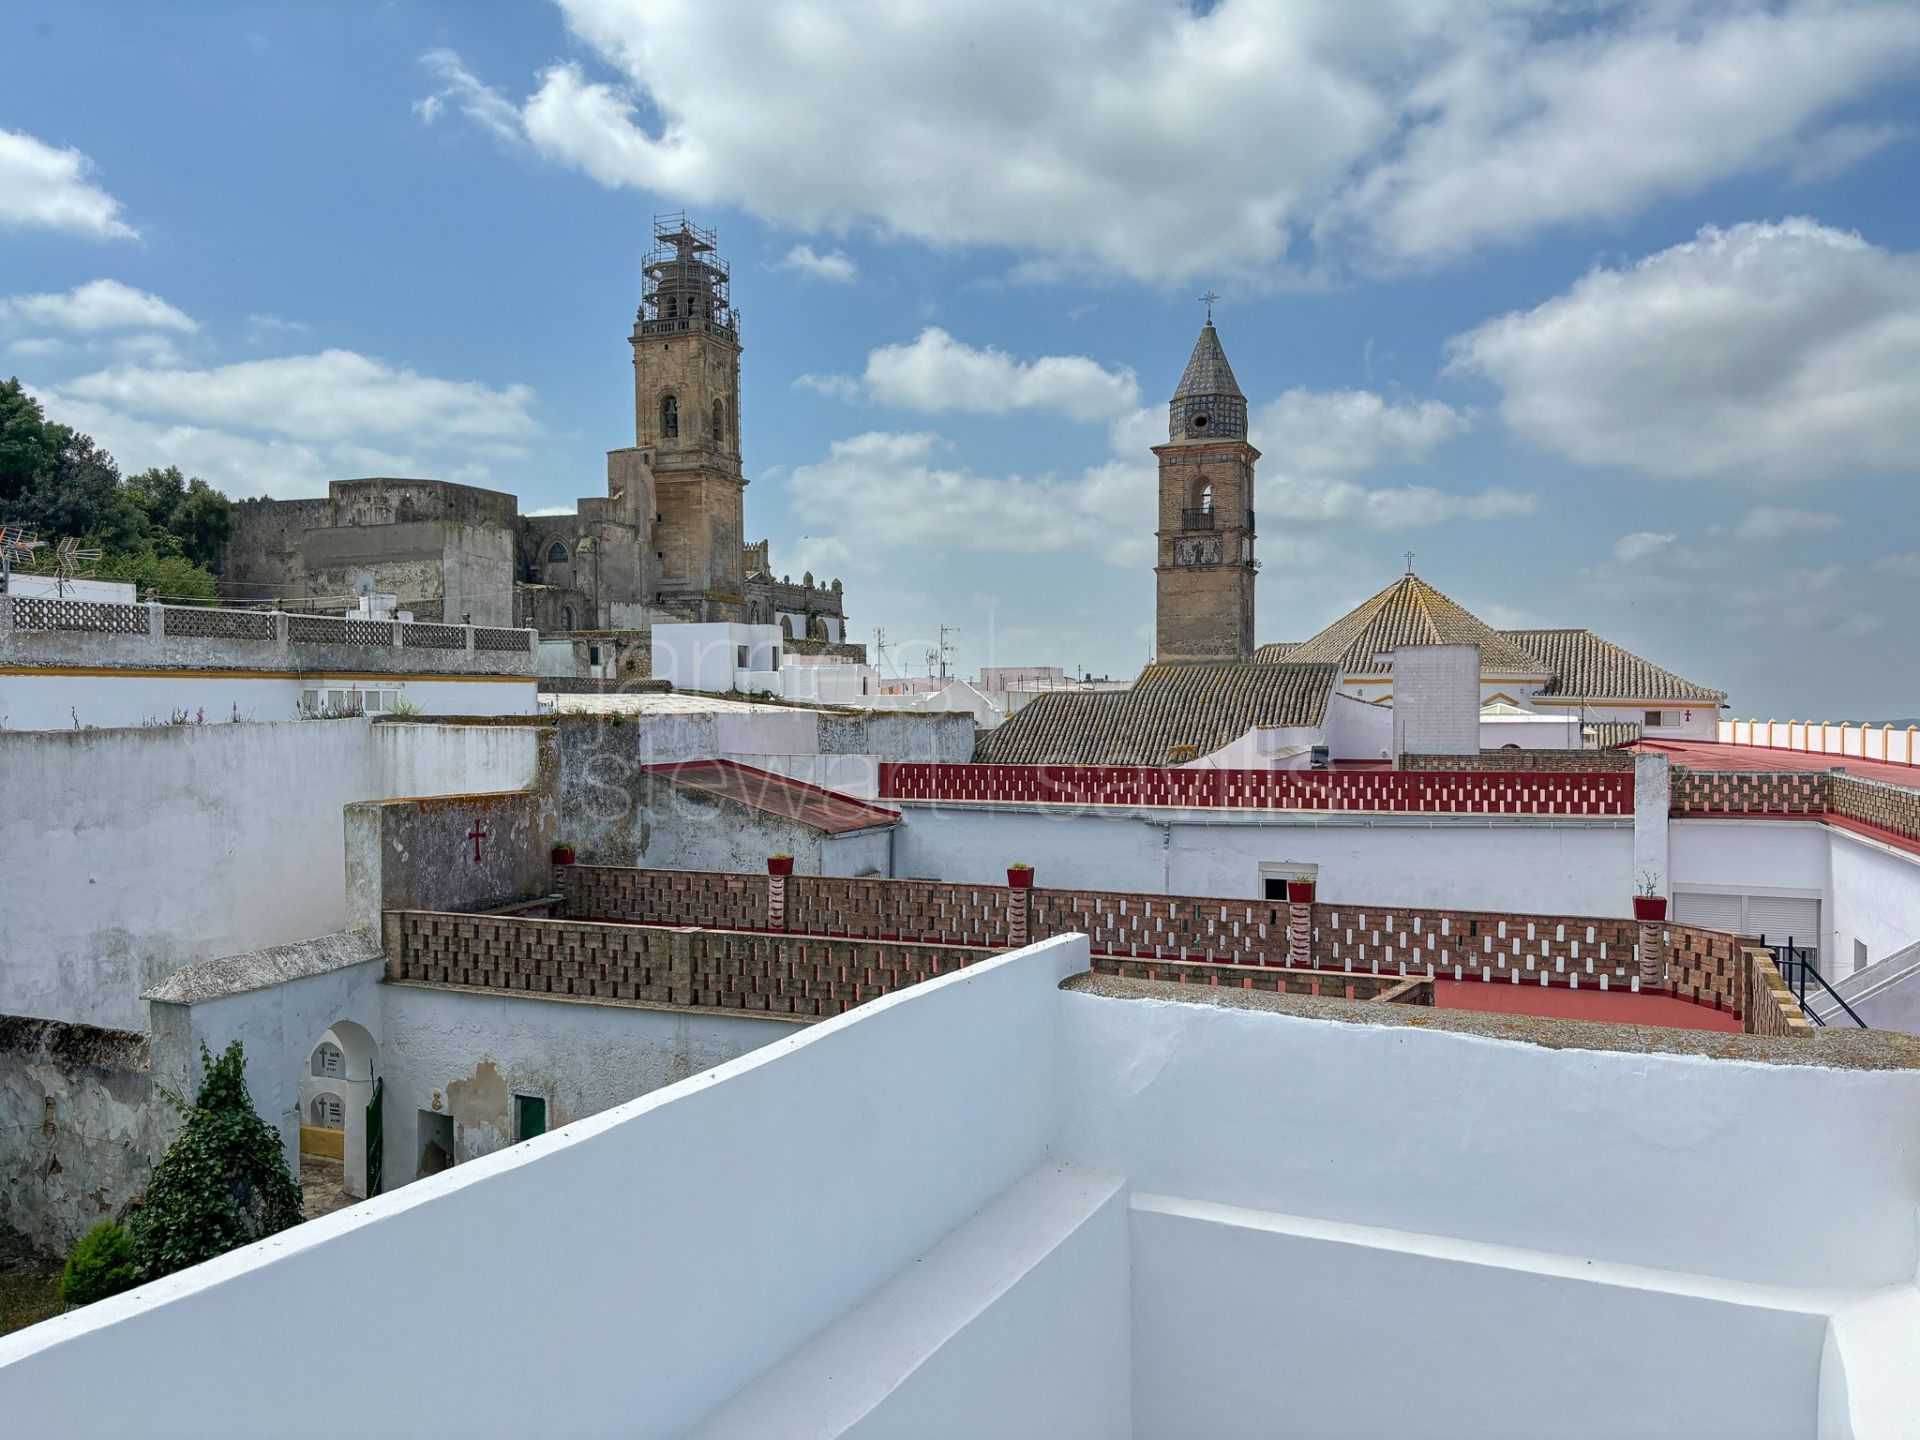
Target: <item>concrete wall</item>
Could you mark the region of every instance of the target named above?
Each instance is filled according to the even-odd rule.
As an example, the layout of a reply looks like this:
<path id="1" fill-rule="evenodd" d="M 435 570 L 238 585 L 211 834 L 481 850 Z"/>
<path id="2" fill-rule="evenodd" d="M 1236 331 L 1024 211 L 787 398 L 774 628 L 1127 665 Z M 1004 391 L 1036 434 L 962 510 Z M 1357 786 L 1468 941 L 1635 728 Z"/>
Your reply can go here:
<path id="1" fill-rule="evenodd" d="M 552 882 L 551 852 L 557 835 L 557 801 L 550 790 L 357 802 L 345 808 L 345 873 L 348 926 L 378 931 L 384 911 L 400 909 L 455 911 L 487 908 L 549 893 Z"/>
<path id="2" fill-rule="evenodd" d="M 1477 645 L 1417 645 L 1400 647 L 1393 652 L 1393 754 L 1453 754 L 1473 750 L 1480 744 L 1480 655 Z"/>
<path id="3" fill-rule="evenodd" d="M 117 1219 L 144 1189 L 147 1171 L 172 1131 L 171 1114 L 153 1095 L 147 1037 L 133 1032 L 0 1015 L 0 1231 L 12 1228 L 45 1253 L 64 1256 L 87 1230 L 104 1219 Z"/>
<path id="4" fill-rule="evenodd" d="M 696 870 L 761 871 L 768 856 L 783 853 L 794 856 L 796 873 L 841 875 L 888 874 L 891 827 L 885 826 L 834 836 L 798 821 L 677 783 L 665 775 L 638 771 L 620 795 L 594 798 L 624 800 L 624 806 L 592 804 L 571 811 L 566 818 L 567 836 L 575 843 L 582 861 L 590 864 Z"/>
<path id="5" fill-rule="evenodd" d="M 1530 818 L 1324 817 L 1278 812 L 1247 817 L 1192 811 L 1075 812 L 1062 808 L 886 802 L 903 813 L 895 850 L 895 876 L 1002 884 L 1007 863 L 1019 860 L 1037 866 L 1039 885 L 1231 897 L 1259 897 L 1262 863 L 1296 862 L 1318 866 L 1319 898 L 1326 902 L 1599 915 L 1628 915 L 1633 891 L 1634 853 L 1632 819 L 1548 821 Z"/>
<path id="6" fill-rule="evenodd" d="M 306 690 L 347 688 L 393 690 L 426 715 L 480 716 L 537 714 L 535 680 L 429 679 L 403 674 L 377 676 L 363 668 L 342 673 L 322 671 L 248 677 L 183 670 L 114 674 L 44 672 L 0 675 L 0 728 L 18 731 L 131 728 L 165 725 L 177 711 L 208 725 L 230 723 L 236 715 L 243 722 L 269 723 L 296 719 Z"/>
<path id="7" fill-rule="evenodd" d="M 188 962 L 241 953 L 338 931 L 347 925 L 343 809 L 348 803 L 387 797 L 393 784 L 453 783 L 462 792 L 522 782 L 538 747 L 537 733 L 504 727 L 482 739 L 445 727 L 409 727 L 409 734 L 375 737 L 367 720 L 0 734 L 0 792 L 9 798 L 0 831 L 0 1012 L 139 1030 L 148 1022 L 140 994 Z"/>

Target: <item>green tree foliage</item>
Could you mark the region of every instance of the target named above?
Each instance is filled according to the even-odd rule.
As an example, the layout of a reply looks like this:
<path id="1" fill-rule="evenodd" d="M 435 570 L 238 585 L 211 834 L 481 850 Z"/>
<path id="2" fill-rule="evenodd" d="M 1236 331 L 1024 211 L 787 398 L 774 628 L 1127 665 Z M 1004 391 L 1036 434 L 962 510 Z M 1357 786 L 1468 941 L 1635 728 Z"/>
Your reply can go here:
<path id="1" fill-rule="evenodd" d="M 123 480 L 112 456 L 86 435 L 47 419 L 41 407 L 16 378 L 0 383 L 0 520 L 34 525 L 49 544 L 40 561 L 43 568 L 51 561 L 51 541 L 69 536 L 108 552 L 93 572 L 102 578 L 128 580 L 164 600 L 211 598 L 215 592 L 214 572 L 233 526 L 228 498 L 201 478 L 185 476 L 176 466 L 150 469 Z"/>
<path id="2" fill-rule="evenodd" d="M 97 1225 L 82 1238 L 66 1262 L 59 1281 L 60 1297 L 70 1305 L 85 1305 L 128 1289 L 140 1283 L 141 1275 L 132 1238 L 124 1228 L 108 1220 Z"/>
<path id="3" fill-rule="evenodd" d="M 237 1040 L 217 1059 L 202 1046 L 203 1079 L 193 1106 L 182 1108 L 186 1125 L 153 1170 L 144 1202 L 132 1217 L 131 1230 L 143 1277 L 153 1279 L 201 1262 L 290 1227 L 301 1220 L 301 1190 L 288 1170 L 279 1136 L 255 1111 L 245 1083 L 243 1046 Z"/>

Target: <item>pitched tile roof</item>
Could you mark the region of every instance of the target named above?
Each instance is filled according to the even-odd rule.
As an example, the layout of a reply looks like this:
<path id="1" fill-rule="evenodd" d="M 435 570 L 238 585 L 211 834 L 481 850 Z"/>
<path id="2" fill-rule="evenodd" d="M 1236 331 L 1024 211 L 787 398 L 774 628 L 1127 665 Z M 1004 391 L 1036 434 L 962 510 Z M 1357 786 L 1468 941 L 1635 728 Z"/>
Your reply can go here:
<path id="1" fill-rule="evenodd" d="M 1611 749 L 1633 744 L 1642 738 L 1642 726 L 1632 722 L 1590 722 L 1583 727 L 1584 732 L 1592 737 L 1596 749 Z"/>
<path id="2" fill-rule="evenodd" d="M 1062 691 L 1042 693 L 977 742 L 976 762 L 1010 764 L 1167 765 L 1205 756 L 1258 727 L 1322 725 L 1329 696 L 1338 677 L 1335 666 L 1279 663 L 1172 663 L 1147 666 L 1131 689 L 1123 691 Z"/>
<path id="3" fill-rule="evenodd" d="M 1259 645 L 1255 650 L 1253 658 L 1256 663 L 1271 664 L 1288 660 L 1300 647 L 1300 642 L 1270 642 Z"/>
<path id="4" fill-rule="evenodd" d="M 1726 698 L 1725 692 L 1699 686 L 1583 628 L 1511 630 L 1499 633 L 1545 662 L 1551 678 L 1540 694 L 1585 699 L 1674 700 L 1716 703 Z"/>
<path id="5" fill-rule="evenodd" d="M 1409 572 L 1310 639 L 1294 647 L 1286 658 L 1291 663 L 1332 663 L 1353 674 L 1384 674 L 1388 666 L 1375 658 L 1403 645 L 1432 644 L 1473 644 L 1480 648 L 1483 671 L 1524 676 L 1548 674 L 1547 667 L 1533 655 Z"/>
<path id="6" fill-rule="evenodd" d="M 1213 324 L 1209 321 L 1201 330 L 1181 381 L 1174 395 L 1175 400 L 1190 397 L 1225 395 L 1238 397 L 1242 395 Z"/>
<path id="7" fill-rule="evenodd" d="M 729 760 L 716 758 L 645 766 L 646 771 L 681 787 L 726 799 L 773 816 L 797 822 L 819 832 L 831 835 L 895 823 L 899 818 L 898 812 L 787 777 Z"/>

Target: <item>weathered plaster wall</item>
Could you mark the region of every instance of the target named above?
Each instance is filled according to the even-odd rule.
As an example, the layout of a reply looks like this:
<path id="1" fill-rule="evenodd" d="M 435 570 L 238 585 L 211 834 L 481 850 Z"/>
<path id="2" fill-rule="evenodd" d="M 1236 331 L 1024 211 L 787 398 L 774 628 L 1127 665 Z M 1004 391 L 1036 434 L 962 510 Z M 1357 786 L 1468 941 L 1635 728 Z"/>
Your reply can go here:
<path id="1" fill-rule="evenodd" d="M 551 852 L 556 836 L 557 802 L 552 790 L 540 790 L 357 802 L 345 808 L 345 882 L 349 926 L 378 931 L 384 911 L 400 909 L 465 910 L 485 908 L 548 893 L 552 882 Z"/>
<path id="2" fill-rule="evenodd" d="M 386 1149 L 389 1187 L 414 1179 L 421 1146 L 420 1112 L 449 1114 L 453 1119 L 457 1162 L 471 1161 L 513 1143 L 512 1095 L 533 1093 L 547 1100 L 549 1130 L 604 1111 L 796 1033 L 796 1022 L 770 1018 L 564 1002 L 389 984 L 379 989 L 386 1036 L 380 1073 L 386 1078 Z"/>
<path id="3" fill-rule="evenodd" d="M 147 1172 L 173 1131 L 170 1112 L 153 1093 L 147 1037 L 133 1032 L 0 1015 L 0 1227 L 12 1227 L 45 1253 L 63 1255 L 100 1220 L 118 1218 L 144 1189 Z"/>
<path id="4" fill-rule="evenodd" d="M 891 826 L 831 836 L 803 823 L 672 782 L 667 776 L 636 772 L 626 793 L 603 797 L 625 805 L 622 812 L 587 802 L 567 814 L 562 824 L 584 863 L 670 869 L 759 871 L 770 854 L 793 854 L 797 874 L 887 874 Z"/>
<path id="5" fill-rule="evenodd" d="M 0 792 L 8 799 L 0 829 L 0 1011 L 138 1030 L 148 1023 L 141 993 L 187 963 L 337 932 L 347 924 L 343 809 L 349 803 L 388 796 L 392 784 L 438 783 L 469 791 L 523 778 L 538 735 L 505 726 L 482 738 L 448 726 L 408 727 L 407 734 L 375 737 L 365 720 L 20 734 L 0 732 Z"/>

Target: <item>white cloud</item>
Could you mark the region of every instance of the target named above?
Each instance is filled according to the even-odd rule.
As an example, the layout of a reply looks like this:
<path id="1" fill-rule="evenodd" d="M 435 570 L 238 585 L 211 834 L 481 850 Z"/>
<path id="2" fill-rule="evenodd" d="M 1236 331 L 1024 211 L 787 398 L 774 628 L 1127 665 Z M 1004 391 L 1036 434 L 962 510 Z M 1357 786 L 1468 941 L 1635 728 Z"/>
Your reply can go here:
<path id="1" fill-rule="evenodd" d="M 850 283 L 857 278 L 858 268 L 855 262 L 842 251 L 837 249 L 824 253 L 816 252 L 812 246 L 802 243 L 792 247 L 780 263 L 780 268 L 793 270 L 811 277 L 837 283 Z"/>
<path id="2" fill-rule="evenodd" d="M 251 339 L 260 340 L 286 335 L 310 333 L 312 327 L 308 323 L 289 319 L 270 313 L 252 313 L 245 318 L 245 325 Z"/>
<path id="3" fill-rule="evenodd" d="M 1375 392 L 1361 390 L 1311 391 L 1295 387 L 1261 407 L 1249 421 L 1250 438 L 1256 446 L 1280 459 L 1289 469 L 1305 472 L 1352 472 L 1390 461 L 1422 459 L 1440 444 L 1467 430 L 1470 417 L 1437 400 L 1391 402 Z"/>
<path id="4" fill-rule="evenodd" d="M 1217 0 L 1114 0 L 1038 7 L 1025 0 L 923 0 L 907 6 L 788 0 L 775 21 L 749 0 L 559 0 L 585 58 L 551 65 L 519 105 L 442 50 L 425 57 L 441 87 L 416 107 L 428 121 L 457 108 L 495 136 L 518 139 L 600 181 L 702 205 L 736 204 L 810 233 L 862 225 L 935 244 L 1005 247 L 1029 279 L 1091 269 L 1148 280 L 1311 271 L 1358 257 L 1392 264 L 1441 258 L 1573 220 L 1625 216 L 1653 201 L 1755 170 L 1843 166 L 1887 141 L 1868 120 L 1833 121 L 1920 56 L 1920 14 L 1908 5 L 1836 5 L 1823 0 L 1678 0 L 1599 7 L 1571 20 L 1564 6 L 1508 0 Z"/>
<path id="5" fill-rule="evenodd" d="M 1084 356 L 1045 356 L 1024 362 L 994 347 L 976 348 L 931 325 L 910 343 L 884 346 L 869 352 L 864 377 L 866 391 L 879 403 L 923 413 L 959 412 L 993 414 L 1030 410 L 1061 414 L 1080 421 L 1110 421 L 1135 409 L 1141 401 L 1135 373 L 1124 367 L 1111 370 Z"/>
<path id="6" fill-rule="evenodd" d="M 26 294 L 0 298 L 0 321 L 17 326 L 86 333 L 118 329 L 172 330 L 191 333 L 199 327 L 188 315 L 158 296 L 115 280 L 102 278 L 87 282 L 67 292 Z"/>
<path id="7" fill-rule="evenodd" d="M 206 369 L 120 366 L 82 376 L 61 385 L 62 392 L 134 414 L 163 416 L 197 424 L 254 428 L 304 440 L 347 440 L 368 434 L 464 443 L 521 441 L 536 431 L 530 388 L 519 384 L 496 389 L 476 382 L 437 379 L 347 350 L 328 350 L 318 354 L 248 361 Z"/>
<path id="8" fill-rule="evenodd" d="M 1804 219 L 1703 229 L 1695 238 L 1621 269 L 1596 268 L 1560 295 L 1529 311 L 1509 313 L 1451 341 L 1451 370 L 1483 374 L 1502 390 L 1501 415 L 1519 434 L 1578 461 L 1627 466 L 1655 476 L 1807 481 L 1864 470 L 1913 471 L 1920 455 L 1920 260 Z"/>
<path id="9" fill-rule="evenodd" d="M 839 374 L 820 374 L 808 372 L 797 376 L 792 383 L 795 388 L 808 390 L 832 398 L 851 400 L 858 398 L 861 392 L 859 384 L 853 377 Z"/>
<path id="10" fill-rule="evenodd" d="M 1632 565 L 1662 553 L 1674 544 L 1678 538 L 1676 534 L 1669 532 L 1643 532 L 1631 533 L 1620 538 L 1613 547 L 1612 554 L 1615 561 L 1623 565 Z"/>
<path id="11" fill-rule="evenodd" d="M 89 179 L 94 165 L 79 149 L 56 149 L 25 133 L 0 130 L 0 226 L 53 229 L 97 238 L 136 239 L 139 232 L 120 218 L 120 203 Z"/>
<path id="12" fill-rule="evenodd" d="M 1766 543 L 1801 535 L 1825 532 L 1838 528 L 1844 523 L 1839 515 L 1827 512 L 1762 505 L 1754 507 L 1734 527 L 1732 533 L 1736 539 L 1759 543 Z"/>

